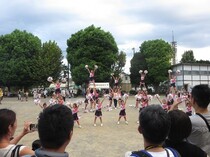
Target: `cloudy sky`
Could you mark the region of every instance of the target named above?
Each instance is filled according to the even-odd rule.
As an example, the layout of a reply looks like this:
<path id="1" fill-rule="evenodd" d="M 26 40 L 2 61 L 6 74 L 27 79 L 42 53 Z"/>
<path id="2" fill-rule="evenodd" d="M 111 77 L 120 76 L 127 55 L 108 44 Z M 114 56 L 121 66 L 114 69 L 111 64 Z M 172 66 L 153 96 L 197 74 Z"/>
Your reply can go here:
<path id="1" fill-rule="evenodd" d="M 125 72 L 129 72 L 130 60 L 133 55 L 132 47 L 135 51 L 139 51 L 139 47 L 143 41 L 158 39 L 162 39 L 168 42 L 172 42 L 172 33 L 173 31 L 175 41 L 177 41 L 177 62 L 179 62 L 184 51 L 189 50 L 193 50 L 196 59 L 210 60 L 210 0 L 9 0 L 0 0 L 0 35 L 11 33 L 14 29 L 25 30 L 39 37 L 43 42 L 53 40 L 57 42 L 60 48 L 64 51 L 66 50 L 66 40 L 71 37 L 72 34 L 93 24 L 97 27 L 101 27 L 101 29 L 112 34 L 118 46 L 119 50 L 126 52 L 127 56 L 127 60 Z"/>

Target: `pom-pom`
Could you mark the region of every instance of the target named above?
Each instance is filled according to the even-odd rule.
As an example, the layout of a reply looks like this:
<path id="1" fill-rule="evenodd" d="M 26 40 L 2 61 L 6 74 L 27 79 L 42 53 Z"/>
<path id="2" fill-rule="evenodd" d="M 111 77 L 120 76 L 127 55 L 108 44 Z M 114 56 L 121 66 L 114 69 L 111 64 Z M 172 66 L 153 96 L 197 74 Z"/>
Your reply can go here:
<path id="1" fill-rule="evenodd" d="M 85 65 L 86 70 L 88 67 L 88 65 Z"/>
<path id="2" fill-rule="evenodd" d="M 139 73 L 142 73 L 142 70 L 139 70 Z"/>
<path id="3" fill-rule="evenodd" d="M 129 96 L 129 95 L 125 93 L 123 96 L 124 98 L 128 98 Z"/>
<path id="4" fill-rule="evenodd" d="M 146 70 L 144 70 L 144 73 L 147 74 L 149 72 Z"/>
<path id="5" fill-rule="evenodd" d="M 115 75 L 113 74 L 115 73 L 111 73 L 111 76 Z"/>
<path id="6" fill-rule="evenodd" d="M 96 65 L 94 65 L 95 69 L 98 69 L 98 66 Z"/>
<path id="7" fill-rule="evenodd" d="M 177 70 L 176 73 L 179 74 L 180 72 L 180 70 Z"/>
<path id="8" fill-rule="evenodd" d="M 172 69 L 171 71 L 169 68 L 168 73 L 172 73 Z"/>
<path id="9" fill-rule="evenodd" d="M 52 82 L 53 80 L 53 78 L 52 77 L 48 77 L 47 80 L 48 82 Z"/>

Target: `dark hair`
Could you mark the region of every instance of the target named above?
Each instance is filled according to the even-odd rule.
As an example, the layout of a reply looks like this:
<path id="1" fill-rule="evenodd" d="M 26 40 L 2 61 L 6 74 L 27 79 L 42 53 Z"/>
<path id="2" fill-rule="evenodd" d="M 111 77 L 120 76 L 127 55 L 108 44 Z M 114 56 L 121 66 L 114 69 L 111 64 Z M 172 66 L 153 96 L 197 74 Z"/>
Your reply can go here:
<path id="1" fill-rule="evenodd" d="M 204 85 L 200 84 L 202 85 L 197 85 L 193 87 L 191 94 L 192 98 L 194 98 L 195 101 L 199 107 L 203 108 L 207 108 L 210 102 L 210 87 L 209 89 L 208 85 Z"/>
<path id="2" fill-rule="evenodd" d="M 52 149 L 61 147 L 66 141 L 70 139 L 70 132 L 74 130 L 73 129 L 74 123 L 71 109 L 64 105 L 60 105 L 56 104 L 43 110 L 44 111 L 40 113 L 38 123 L 38 128 L 39 138 L 41 142 L 42 147 L 45 148 L 52 148 Z"/>
<path id="3" fill-rule="evenodd" d="M 16 113 L 14 111 L 7 109 L 0 109 L 0 139 L 5 135 L 8 133 L 8 128 L 10 125 L 14 125 L 14 124 L 16 120 Z"/>
<path id="4" fill-rule="evenodd" d="M 41 147 L 41 143 L 39 139 L 38 139 L 34 141 L 33 140 L 32 147 L 33 152 L 34 151 L 39 148 Z"/>
<path id="5" fill-rule="evenodd" d="M 166 138 L 169 132 L 171 123 L 169 115 L 166 113 L 160 105 L 150 105 L 141 110 L 139 117 L 140 126 L 142 130 L 143 137 L 149 142 L 153 144 L 159 144 L 163 142 Z"/>
<path id="6" fill-rule="evenodd" d="M 183 139 L 187 138 L 190 134 L 192 129 L 192 125 L 189 117 L 187 114 L 180 110 L 173 110 L 168 113 L 171 119 L 171 127 L 168 137 L 170 140 L 176 143 L 183 141 Z"/>

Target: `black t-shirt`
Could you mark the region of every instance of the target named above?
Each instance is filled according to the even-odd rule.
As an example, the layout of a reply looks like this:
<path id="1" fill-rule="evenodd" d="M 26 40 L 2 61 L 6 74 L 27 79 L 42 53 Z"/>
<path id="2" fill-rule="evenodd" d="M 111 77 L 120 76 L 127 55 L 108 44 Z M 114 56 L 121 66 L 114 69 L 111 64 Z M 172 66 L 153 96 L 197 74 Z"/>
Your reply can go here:
<path id="1" fill-rule="evenodd" d="M 164 144 L 164 147 L 170 147 L 175 149 L 180 153 L 181 157 L 207 157 L 207 154 L 200 148 L 195 145 L 188 143 L 183 141 L 179 143 L 174 143 L 171 141 L 167 139 Z"/>

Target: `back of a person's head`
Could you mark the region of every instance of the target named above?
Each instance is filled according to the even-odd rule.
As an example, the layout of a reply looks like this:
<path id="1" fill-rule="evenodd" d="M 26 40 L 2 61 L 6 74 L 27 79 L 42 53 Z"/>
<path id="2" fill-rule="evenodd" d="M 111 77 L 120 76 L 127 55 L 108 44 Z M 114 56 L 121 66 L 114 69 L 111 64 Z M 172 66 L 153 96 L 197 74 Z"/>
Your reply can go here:
<path id="1" fill-rule="evenodd" d="M 7 109 L 0 109 L 0 139 L 5 135 L 7 134 L 9 130 L 8 131 L 8 127 L 11 125 L 15 125 L 14 124 L 16 120 L 16 115 L 14 111 Z"/>
<path id="2" fill-rule="evenodd" d="M 208 85 L 197 85 L 193 87 L 191 94 L 192 97 L 195 101 L 199 107 L 203 108 L 207 108 L 210 102 L 210 89 Z"/>
<path id="3" fill-rule="evenodd" d="M 171 119 L 171 128 L 169 133 L 168 138 L 175 143 L 181 142 L 182 141 L 190 135 L 192 129 L 192 125 L 189 117 L 187 114 L 180 110 L 173 110 L 168 113 Z"/>
<path id="4" fill-rule="evenodd" d="M 163 109 L 160 105 L 150 105 L 140 111 L 139 120 L 139 125 L 140 125 L 143 136 L 147 141 L 153 144 L 159 144 L 163 142 L 166 138 L 169 132 L 171 123 L 170 118 L 167 113 Z"/>
<path id="5" fill-rule="evenodd" d="M 45 148 L 49 148 L 53 149 L 60 148 L 63 144 L 69 140 L 71 139 L 70 134 L 73 130 L 73 127 L 74 123 L 71 109 L 64 105 L 60 105 L 56 104 L 43 110 L 42 114 L 41 112 L 40 114 L 38 122 L 38 128 L 39 138 L 41 142 L 42 147 Z"/>

